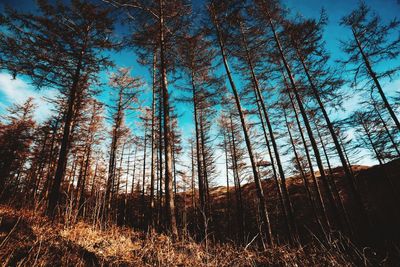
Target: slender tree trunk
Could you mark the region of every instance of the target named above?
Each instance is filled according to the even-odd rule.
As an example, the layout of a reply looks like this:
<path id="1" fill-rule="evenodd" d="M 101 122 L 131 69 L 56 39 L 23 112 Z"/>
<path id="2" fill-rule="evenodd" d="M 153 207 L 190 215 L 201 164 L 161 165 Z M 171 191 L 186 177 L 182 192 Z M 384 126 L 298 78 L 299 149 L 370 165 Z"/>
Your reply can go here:
<path id="1" fill-rule="evenodd" d="M 124 213 L 123 211 L 124 217 L 124 225 L 126 225 L 127 221 L 127 216 L 128 192 L 128 182 L 129 178 L 130 164 L 130 160 L 132 152 L 133 151 L 129 151 L 128 153 L 127 166 L 126 174 L 125 185 L 124 203 Z"/>
<path id="2" fill-rule="evenodd" d="M 161 78 L 161 84 L 163 95 L 164 124 L 165 164 L 165 194 L 166 202 L 165 206 L 166 216 L 166 222 L 167 228 L 175 239 L 178 235 L 175 213 L 175 206 L 172 187 L 173 187 L 172 180 L 172 151 L 170 122 L 169 97 L 167 85 L 167 71 L 165 63 L 165 59 L 164 20 L 164 13 L 163 0 L 159 0 L 160 10 L 159 18 L 160 30 L 160 56 Z"/>
<path id="3" fill-rule="evenodd" d="M 73 117 L 75 110 L 76 101 L 81 73 L 82 69 L 82 61 L 84 49 L 82 49 L 74 75 L 72 85 L 70 89 L 68 100 L 68 107 L 65 115 L 65 119 L 63 133 L 57 166 L 55 176 L 52 185 L 49 197 L 47 210 L 47 214 L 54 219 L 56 212 L 56 208 L 58 204 L 60 196 L 60 188 L 65 174 L 66 164 L 67 166 L 68 153 L 70 142 L 70 136 L 71 126 L 74 118 Z"/>
<path id="4" fill-rule="evenodd" d="M 163 115 L 162 108 L 163 107 L 162 100 L 162 93 L 160 90 L 159 105 L 159 145 L 158 149 L 159 161 L 159 192 L 158 213 L 158 218 L 159 226 L 161 226 L 161 221 L 163 221 L 163 208 L 162 210 L 163 204 L 163 182 L 162 184 L 163 178 L 163 157 L 162 153 L 163 149 L 163 137 L 162 139 L 163 134 L 162 113 Z"/>
<path id="5" fill-rule="evenodd" d="M 143 160 L 143 167 L 142 186 L 142 192 L 141 196 L 142 208 L 142 212 L 143 220 L 142 225 L 144 229 L 146 225 L 146 217 L 147 219 L 146 213 L 145 194 L 145 188 L 146 170 L 146 160 L 147 154 L 146 156 L 147 142 L 147 126 L 145 121 L 144 141 Z"/>
<path id="6" fill-rule="evenodd" d="M 46 131 L 41 149 L 39 155 L 41 155 L 41 160 L 38 167 L 37 168 L 38 171 L 36 171 L 36 165 L 32 167 L 33 172 L 32 170 L 30 177 L 31 182 L 33 189 L 32 187 L 31 200 L 31 204 L 34 205 L 36 204 L 35 199 L 36 201 L 36 196 L 38 188 L 40 184 L 42 176 L 42 171 L 46 163 L 47 158 L 43 155 L 47 145 L 48 135 L 48 131 Z"/>
<path id="7" fill-rule="evenodd" d="M 241 184 L 240 180 L 238 167 L 237 162 L 238 160 L 237 155 L 236 144 L 235 140 L 233 124 L 232 120 L 232 116 L 230 116 L 230 120 L 231 140 L 230 139 L 231 152 L 233 169 L 235 188 L 236 201 L 237 211 L 237 221 L 239 228 L 239 236 L 240 236 L 239 240 L 242 244 L 243 243 L 245 238 L 244 214 L 243 205 L 242 193 Z"/>
<path id="8" fill-rule="evenodd" d="M 373 142 L 370 130 L 368 128 L 366 123 L 364 119 L 361 119 L 361 124 L 366 135 L 369 143 L 374 152 L 379 163 L 379 165 L 382 171 L 382 173 L 387 182 L 395 200 L 395 203 L 399 203 L 399 194 L 396 186 L 386 172 L 384 163 L 383 158 L 381 154 L 378 150 L 375 143 Z M 396 206 L 397 212 L 398 210 Z M 398 211 L 397 214 L 398 216 Z"/>
<path id="9" fill-rule="evenodd" d="M 374 99 L 373 99 L 371 94 L 371 98 L 373 102 L 374 109 L 378 116 L 380 121 L 384 127 L 385 131 L 389 138 L 392 144 L 392 145 L 396 152 L 399 157 L 400 155 L 400 151 L 393 137 L 388 128 L 386 123 L 381 114 Z"/>
<path id="10" fill-rule="evenodd" d="M 268 139 L 266 135 L 265 136 L 266 141 L 270 156 L 271 164 L 273 168 L 275 182 L 276 182 L 280 200 L 281 203 L 286 225 L 287 225 L 289 237 L 291 241 L 293 241 L 296 228 L 295 220 L 294 216 L 293 207 L 290 199 L 289 194 L 287 189 L 285 176 L 280 158 L 280 156 L 276 142 L 271 122 L 270 121 L 266 106 L 260 89 L 258 80 L 255 73 L 252 60 L 249 51 L 247 39 L 243 29 L 242 23 L 240 26 L 241 30 L 241 34 L 246 56 L 247 63 L 250 71 L 252 80 L 254 92 L 257 100 L 258 107 L 261 105 L 264 117 L 265 118 L 272 144 L 281 182 L 280 187 L 276 173 L 274 159 L 273 159 Z M 261 121 L 263 125 L 264 123 L 262 114 L 260 112 Z"/>
<path id="11" fill-rule="evenodd" d="M 202 213 L 205 213 L 205 197 L 204 186 L 202 164 L 200 154 L 200 145 L 199 138 L 200 140 L 198 121 L 197 95 L 194 77 L 194 72 L 193 73 L 192 71 L 191 76 L 193 99 L 194 120 L 195 126 L 196 150 L 197 169 L 198 175 L 199 192 L 200 204 L 200 208 Z"/>
<path id="12" fill-rule="evenodd" d="M 312 89 L 315 98 L 322 113 L 328 127 L 331 136 L 338 154 L 345 173 L 345 178 L 346 176 L 348 186 L 349 186 L 355 201 L 358 208 L 362 213 L 362 216 L 367 220 L 365 209 L 362 199 L 357 189 L 355 181 L 351 171 L 350 170 L 343 152 L 338 139 L 332 123 L 326 110 L 319 93 L 310 74 L 307 66 L 304 59 L 296 46 L 296 52 L 299 59 L 302 65 L 308 81 Z M 350 233 L 351 233 L 351 225 L 347 222 Z M 346 214 L 345 210 L 342 211 Z"/>
<path id="13" fill-rule="evenodd" d="M 122 89 L 120 89 L 119 94 L 118 106 L 116 116 L 114 122 L 113 133 L 110 154 L 109 165 L 108 176 L 105 195 L 103 211 L 103 220 L 107 219 L 108 213 L 111 208 L 111 201 L 113 198 L 113 190 L 115 182 L 115 178 L 116 156 L 118 146 L 119 138 L 119 132 L 122 120 Z"/>
<path id="14" fill-rule="evenodd" d="M 318 168 L 320 172 L 321 179 L 325 187 L 327 192 L 327 196 L 332 208 L 333 217 L 337 219 L 339 218 L 338 213 L 337 206 L 334 200 L 330 186 L 326 176 L 321 158 L 314 136 L 313 132 L 311 128 L 310 123 L 305 110 L 299 93 L 298 92 L 296 84 L 294 80 L 293 75 L 285 56 L 279 39 L 272 21 L 270 14 L 268 14 L 269 22 L 271 30 L 272 30 L 275 42 L 285 69 L 289 78 L 291 86 L 290 90 L 294 93 L 301 114 L 309 137 L 314 154 L 317 164 Z M 339 224 L 340 224 L 340 220 L 336 220 Z"/>
<path id="15" fill-rule="evenodd" d="M 50 154 L 49 159 L 47 164 L 48 166 L 48 171 L 45 183 L 42 190 L 40 197 L 40 201 L 47 198 L 50 192 L 52 183 L 51 178 L 53 174 L 55 161 L 55 156 L 57 153 L 57 134 L 58 126 L 61 120 L 61 117 L 57 117 L 56 123 L 53 129 L 52 139 L 50 149 Z"/>
<path id="16" fill-rule="evenodd" d="M 304 172 L 302 164 L 301 164 L 294 140 L 291 132 L 291 128 L 287 117 L 287 112 L 285 108 L 283 108 L 286 126 L 287 128 L 291 144 L 295 157 L 301 176 L 303 180 L 304 187 L 306 191 L 309 201 L 311 207 L 313 212 L 313 215 L 317 224 L 318 224 L 320 228 L 322 233 L 324 233 L 324 228 L 318 216 L 317 208 L 311 193 L 310 188 L 306 174 Z"/>
<path id="17" fill-rule="evenodd" d="M 137 154 L 138 145 L 135 145 L 134 159 L 133 170 L 132 178 L 131 189 L 131 194 L 133 198 L 134 196 L 134 189 L 135 191 L 134 184 L 136 172 L 136 168 Z"/>
<path id="18" fill-rule="evenodd" d="M 153 85 L 152 92 L 152 109 L 151 136 L 151 158 L 150 191 L 150 199 L 149 216 L 151 227 L 154 227 L 154 192 L 155 172 L 156 172 L 155 167 L 155 160 L 156 156 L 155 154 L 156 150 L 155 145 L 155 117 L 156 101 L 155 97 L 156 87 L 156 66 L 157 62 L 156 49 L 154 49 L 153 62 L 153 82 L 152 87 Z"/>
<path id="19" fill-rule="evenodd" d="M 228 154 L 227 139 L 226 135 L 226 131 L 224 128 L 224 143 L 225 161 L 226 181 L 226 213 L 228 228 L 228 232 L 232 231 L 231 230 L 231 201 L 230 192 L 229 173 Z"/>
<path id="20" fill-rule="evenodd" d="M 172 153 L 173 171 L 173 188 L 174 192 L 173 196 L 175 201 L 176 201 L 177 189 L 176 169 L 176 150 L 175 141 L 175 137 L 173 137 L 173 146 Z"/>
<path id="21" fill-rule="evenodd" d="M 96 161 L 95 169 L 94 172 L 91 185 L 91 191 L 90 195 L 92 198 L 95 192 L 95 185 L 97 176 L 98 168 L 98 161 Z"/>
<path id="22" fill-rule="evenodd" d="M 87 178 L 87 175 L 91 160 L 91 151 L 92 153 L 91 143 L 90 145 L 87 152 L 85 165 L 84 170 L 83 178 L 81 187 L 81 191 L 80 191 L 78 203 L 79 203 L 78 207 L 79 207 L 78 211 L 81 216 L 84 216 L 84 206 L 86 197 L 85 196 L 85 190 Z"/>
<path id="23" fill-rule="evenodd" d="M 259 201 L 260 213 L 262 224 L 262 228 L 269 244 L 273 244 L 273 240 L 271 227 L 268 212 L 266 207 L 264 194 L 261 182 L 257 168 L 256 161 L 251 143 L 250 138 L 241 105 L 239 96 L 229 68 L 225 52 L 225 48 L 222 39 L 218 21 L 215 14 L 213 14 L 213 19 L 214 25 L 216 29 L 219 46 L 226 73 L 227 73 L 230 85 L 233 92 L 243 131 L 248 152 L 252 168 L 254 181 L 255 181 L 257 195 Z"/>
<path id="24" fill-rule="evenodd" d="M 367 56 L 364 52 L 361 45 L 359 40 L 353 27 L 352 28 L 352 32 L 358 48 L 361 54 L 368 73 L 373 80 L 383 101 L 385 106 L 396 125 L 398 130 L 400 131 L 400 123 L 396 115 L 388 101 L 384 93 L 380 83 L 377 77 L 375 72 L 374 72 Z"/>
<path id="25" fill-rule="evenodd" d="M 322 211 L 323 217 L 328 227 L 331 228 L 331 224 L 328 215 L 326 207 L 322 196 L 321 189 L 315 175 L 313 164 L 305 137 L 303 131 L 302 125 L 301 125 L 296 106 L 293 100 L 293 98 L 289 90 L 289 85 L 287 84 L 285 75 L 282 73 L 285 86 L 286 86 L 291 106 L 294 112 L 297 125 L 299 131 L 306 155 L 307 160 L 309 165 L 310 173 L 314 185 L 318 195 L 317 199 Z"/>
<path id="26" fill-rule="evenodd" d="M 321 134 L 319 125 L 316 123 L 316 119 L 314 117 L 314 122 L 318 137 L 320 141 L 322 148 L 328 167 L 329 171 L 329 175 L 328 177 L 332 187 L 334 195 L 338 203 L 339 203 L 340 209 L 342 211 L 345 222 L 346 225 L 349 231 L 350 236 L 354 234 L 353 227 L 348 214 L 341 197 L 339 193 L 339 191 L 336 185 L 334 176 L 332 168 L 330 162 L 326 147 Z"/>
<path id="27" fill-rule="evenodd" d="M 191 187 L 192 195 L 191 193 L 192 203 L 192 209 L 194 210 L 196 209 L 195 198 L 195 173 L 194 156 L 193 145 L 191 142 L 191 164 L 192 172 Z"/>
<path id="28" fill-rule="evenodd" d="M 205 122 L 203 118 L 203 110 L 200 110 L 200 122 L 199 120 L 200 132 L 201 152 L 202 161 L 203 165 L 202 169 L 203 173 L 203 185 L 205 196 L 206 201 L 205 202 L 205 217 L 209 217 L 211 209 L 210 204 L 211 206 L 210 199 L 210 194 L 208 181 L 207 162 L 205 147 L 205 139 L 203 126 Z"/>

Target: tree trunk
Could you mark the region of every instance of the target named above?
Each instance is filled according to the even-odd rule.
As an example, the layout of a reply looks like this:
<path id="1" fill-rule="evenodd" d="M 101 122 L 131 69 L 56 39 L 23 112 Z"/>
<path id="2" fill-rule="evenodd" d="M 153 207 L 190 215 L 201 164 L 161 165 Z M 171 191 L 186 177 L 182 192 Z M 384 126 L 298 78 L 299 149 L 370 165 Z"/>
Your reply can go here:
<path id="1" fill-rule="evenodd" d="M 306 155 L 307 160 L 309 165 L 310 173 L 312 179 L 316 190 L 318 195 L 317 199 L 318 203 L 322 210 L 323 217 L 328 227 L 331 228 L 331 225 L 323 198 L 322 196 L 321 189 L 317 180 L 315 176 L 313 165 L 308 148 L 308 146 L 305 138 L 296 107 L 291 94 L 289 90 L 289 87 L 286 81 L 286 78 L 283 73 L 282 73 L 285 85 L 287 89 L 289 100 L 290 98 L 290 103 L 292 108 L 294 112 L 297 125 L 299 131 Z"/>
<path id="2" fill-rule="evenodd" d="M 364 206 L 360 195 L 357 189 L 355 181 L 351 171 L 350 170 L 343 152 L 336 134 L 332 123 L 326 110 L 319 93 L 315 85 L 304 60 L 297 48 L 296 47 L 296 52 L 304 70 L 312 90 L 315 98 L 322 113 L 327 125 L 334 144 L 344 170 L 346 179 L 347 179 L 347 183 L 355 199 L 356 204 L 362 215 L 368 222 L 366 215 Z M 351 226 L 349 221 L 347 227 L 348 227 L 351 234 Z M 345 210 L 342 211 L 346 214 Z"/>
<path id="3" fill-rule="evenodd" d="M 392 145 L 396 152 L 399 157 L 400 155 L 400 151 L 396 143 L 396 142 L 393 137 L 388 128 L 386 123 L 381 114 L 374 99 L 373 100 L 372 96 L 371 94 L 371 98 L 373 102 L 373 105 L 374 109 L 378 116 L 380 121 L 384 127 L 385 131 L 389 138 L 392 144 Z"/>
<path id="4" fill-rule="evenodd" d="M 373 70 L 371 65 L 367 56 L 364 52 L 361 45 L 359 40 L 353 27 L 352 28 L 352 32 L 358 48 L 361 54 L 368 73 L 371 77 L 373 80 L 384 103 L 384 104 L 392 118 L 396 125 L 398 130 L 400 131 L 400 123 L 387 99 L 385 95 L 378 79 L 374 71 Z"/>
<path id="5" fill-rule="evenodd" d="M 76 99 L 78 91 L 80 77 L 81 75 L 82 66 L 83 50 L 80 55 L 77 66 L 75 70 L 72 86 L 71 86 L 68 99 L 68 107 L 65 115 L 65 119 L 63 133 L 57 166 L 53 184 L 52 185 L 49 197 L 47 210 L 46 212 L 50 217 L 54 219 L 56 214 L 56 208 L 58 204 L 60 196 L 60 190 L 61 184 L 64 178 L 66 166 L 67 164 L 69 147 L 70 143 L 70 136 L 71 126 L 74 119 L 73 116 L 75 111 Z"/>
<path id="6" fill-rule="evenodd" d="M 262 228 L 269 244 L 273 245 L 273 241 L 272 232 L 268 212 L 266 207 L 264 194 L 259 174 L 257 170 L 256 161 L 251 143 L 250 138 L 241 105 L 239 96 L 229 68 L 225 52 L 225 48 L 222 39 L 218 22 L 215 14 L 212 9 L 213 20 L 216 31 L 221 54 L 225 69 L 228 76 L 229 82 L 234 95 L 236 104 L 244 134 L 246 144 L 253 172 L 253 176 L 255 183 L 257 195 L 259 201 L 260 213 L 262 224 Z"/>
<path id="7" fill-rule="evenodd" d="M 142 192 L 141 196 L 142 208 L 142 214 L 143 218 L 142 225 L 143 229 L 145 228 L 146 224 L 146 220 L 147 216 L 146 213 L 145 194 L 145 188 L 146 170 L 146 159 L 147 137 L 147 129 L 146 120 L 145 122 L 144 141 L 143 160 L 143 167 L 142 186 Z"/>
<path id="8" fill-rule="evenodd" d="M 291 86 L 290 90 L 294 93 L 301 114 L 313 149 L 317 164 L 318 168 L 320 172 L 321 179 L 326 189 L 329 202 L 330 202 L 334 218 L 339 219 L 337 207 L 333 197 L 331 189 L 325 173 L 321 158 L 309 121 L 300 96 L 297 89 L 291 70 L 285 56 L 274 26 L 271 18 L 268 13 L 270 27 L 273 33 L 274 39 L 276 43 L 282 61 L 289 78 Z M 340 228 L 340 221 L 336 220 L 338 223 Z"/>
<path id="9" fill-rule="evenodd" d="M 258 80 L 255 74 L 252 60 L 249 52 L 247 40 L 242 25 L 240 25 L 243 44 L 245 49 L 247 63 L 250 71 L 253 85 L 254 92 L 257 100 L 257 105 L 259 109 L 262 108 L 263 114 L 266 121 L 274 152 L 281 182 L 281 187 L 279 184 L 276 172 L 274 160 L 272 155 L 267 136 L 265 134 L 266 143 L 269 151 L 271 163 L 273 169 L 275 182 L 276 182 L 280 200 L 290 240 L 294 242 L 294 236 L 296 229 L 293 207 L 290 199 L 286 184 L 285 176 L 282 165 L 272 126 L 269 117 L 264 100 L 260 89 Z M 261 120 L 264 132 L 265 132 L 263 117 L 260 111 Z"/>
<path id="10" fill-rule="evenodd" d="M 245 238 L 245 227 L 243 204 L 241 184 L 240 180 L 238 167 L 237 162 L 238 160 L 237 155 L 236 144 L 234 135 L 234 131 L 232 119 L 232 114 L 230 117 L 230 121 L 231 139 L 230 141 L 231 151 L 234 179 L 235 189 L 236 201 L 236 205 L 237 221 L 239 228 L 239 242 L 243 243 Z"/>
<path id="11" fill-rule="evenodd" d="M 205 213 L 205 199 L 204 184 L 203 177 L 202 164 L 200 156 L 200 145 L 199 141 L 200 137 L 199 135 L 198 116 L 197 99 L 197 95 L 195 83 L 194 78 L 194 72 L 192 72 L 191 75 L 192 88 L 193 96 L 193 101 L 194 119 L 195 127 L 196 149 L 196 154 L 197 166 L 199 190 L 200 206 L 201 212 Z"/>
<path id="12" fill-rule="evenodd" d="M 286 126 L 287 128 L 291 144 L 293 150 L 295 155 L 296 162 L 300 171 L 301 176 L 303 180 L 304 186 L 305 189 L 313 212 L 313 215 L 317 224 L 318 224 L 321 230 L 321 233 L 324 233 L 324 228 L 318 216 L 318 214 L 316 206 L 310 190 L 310 188 L 306 174 L 304 172 L 303 167 L 300 161 L 296 147 L 293 138 L 291 131 L 291 128 L 288 121 L 286 109 L 284 108 L 283 108 Z"/>
<path id="13" fill-rule="evenodd" d="M 155 171 L 156 173 L 155 166 L 155 160 L 156 156 L 155 154 L 156 150 L 155 145 L 155 111 L 156 105 L 155 101 L 156 101 L 155 97 L 156 85 L 156 66 L 157 60 L 156 53 L 157 49 L 154 49 L 153 62 L 153 82 L 152 87 L 153 85 L 152 92 L 152 109 L 151 136 L 151 167 L 150 190 L 150 199 L 149 216 L 151 227 L 154 227 L 154 193 Z"/>
<path id="14" fill-rule="evenodd" d="M 163 97 L 164 124 L 165 164 L 165 198 L 166 224 L 167 228 L 175 239 L 178 235 L 175 214 L 175 205 L 173 195 L 172 156 L 171 131 L 170 127 L 169 102 L 169 97 L 167 83 L 167 71 L 165 63 L 165 53 L 164 26 L 164 15 L 163 0 L 159 0 L 160 10 L 159 18 L 160 30 L 160 56 L 161 78 L 161 85 Z"/>

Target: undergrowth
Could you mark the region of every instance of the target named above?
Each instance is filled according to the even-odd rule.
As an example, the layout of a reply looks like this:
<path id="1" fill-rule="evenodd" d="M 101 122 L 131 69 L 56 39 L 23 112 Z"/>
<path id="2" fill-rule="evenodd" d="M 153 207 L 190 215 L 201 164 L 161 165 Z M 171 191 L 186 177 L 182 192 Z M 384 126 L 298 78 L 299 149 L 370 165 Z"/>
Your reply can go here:
<path id="1" fill-rule="evenodd" d="M 242 247 L 231 244 L 210 243 L 206 248 L 205 243 L 198 243 L 187 237 L 174 241 L 167 235 L 152 232 L 145 233 L 126 228 L 111 226 L 104 230 L 82 221 L 68 227 L 56 222 L 51 222 L 46 218 L 29 210 L 17 210 L 7 206 L 0 206 L 0 261 L 3 266 L 189 266 L 193 267 L 198 266 L 351 266 L 365 263 L 361 256 L 357 258 L 358 253 L 345 254 L 335 240 L 331 245 L 323 245 L 316 242 L 303 246 L 278 245 L 261 250 L 251 245 Z"/>

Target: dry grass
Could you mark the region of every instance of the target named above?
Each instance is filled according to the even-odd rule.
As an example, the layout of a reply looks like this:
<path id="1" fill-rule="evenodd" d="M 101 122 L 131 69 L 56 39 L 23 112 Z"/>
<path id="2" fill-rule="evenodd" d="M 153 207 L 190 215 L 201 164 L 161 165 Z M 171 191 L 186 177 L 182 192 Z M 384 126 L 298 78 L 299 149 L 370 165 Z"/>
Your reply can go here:
<path id="1" fill-rule="evenodd" d="M 166 235 L 154 233 L 145 234 L 131 229 L 112 226 L 104 231 L 82 221 L 68 228 L 64 228 L 61 224 L 51 223 L 47 219 L 27 210 L 16 210 L 6 206 L 0 206 L 0 263 L 4 266 L 132 266 L 274 266 L 350 266 L 351 262 L 346 257 L 335 250 L 314 246 L 292 248 L 285 246 L 278 246 L 261 251 L 251 248 L 238 247 L 230 244 L 213 244 L 206 249 L 203 244 L 197 243 L 189 239 L 174 241 Z"/>

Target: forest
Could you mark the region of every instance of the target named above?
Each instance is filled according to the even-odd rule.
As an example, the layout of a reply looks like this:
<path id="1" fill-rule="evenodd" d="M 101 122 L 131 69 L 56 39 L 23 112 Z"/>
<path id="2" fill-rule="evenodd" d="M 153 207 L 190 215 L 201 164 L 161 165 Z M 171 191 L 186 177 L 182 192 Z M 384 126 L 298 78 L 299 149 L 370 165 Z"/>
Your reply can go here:
<path id="1" fill-rule="evenodd" d="M 389 15 L 400 11 L 400 3 L 393 0 L 394 12 L 376 4 L 390 1 L 346 1 L 353 9 L 335 10 L 341 16 L 332 22 L 326 9 L 314 10 L 315 17 L 300 13 L 301 6 L 308 1 L 255 0 L 23 0 L 20 5 L 5 1 L 0 7 L 0 106 L 0 266 L 399 266 L 400 259 L 400 21 Z M 21 83 L 32 89 L 19 92 Z"/>

